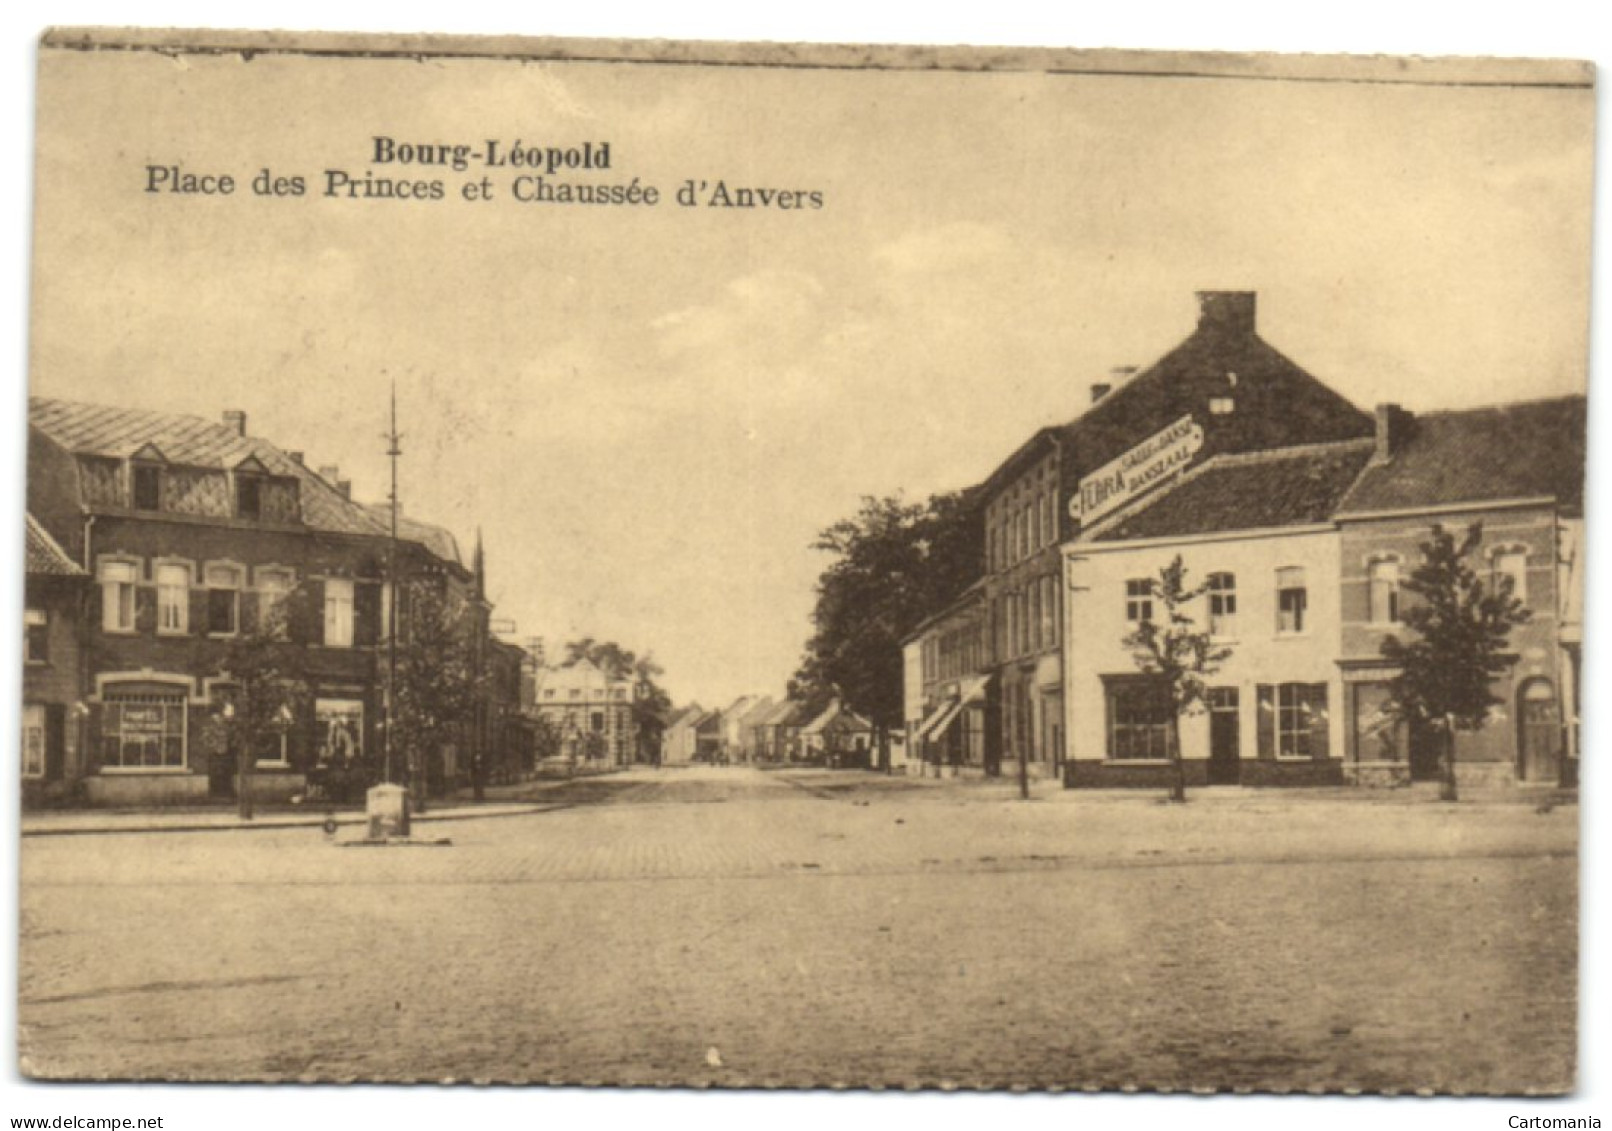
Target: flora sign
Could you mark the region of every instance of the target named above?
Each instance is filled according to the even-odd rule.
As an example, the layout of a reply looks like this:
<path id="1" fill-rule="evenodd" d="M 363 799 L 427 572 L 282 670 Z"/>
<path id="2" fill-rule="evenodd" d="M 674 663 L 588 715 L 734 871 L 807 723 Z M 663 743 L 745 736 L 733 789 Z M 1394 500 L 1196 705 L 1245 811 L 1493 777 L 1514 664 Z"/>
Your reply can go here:
<path id="1" fill-rule="evenodd" d="M 1070 516 L 1086 526 L 1137 497 L 1161 481 L 1172 471 L 1188 463 L 1201 448 L 1204 440 L 1203 428 L 1188 414 L 1081 480 L 1076 493 L 1069 502 Z"/>

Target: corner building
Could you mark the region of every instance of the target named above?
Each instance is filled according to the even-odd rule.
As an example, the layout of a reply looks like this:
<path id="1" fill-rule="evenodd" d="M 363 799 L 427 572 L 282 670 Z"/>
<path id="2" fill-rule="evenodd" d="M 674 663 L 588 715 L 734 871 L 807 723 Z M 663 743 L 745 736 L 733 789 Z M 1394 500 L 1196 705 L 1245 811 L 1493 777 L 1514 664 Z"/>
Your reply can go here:
<path id="1" fill-rule="evenodd" d="M 977 488 L 985 546 L 975 670 L 925 686 L 970 695 L 979 706 L 953 712 L 945 692 L 906 713 L 926 759 L 934 760 L 929 748 L 943 746 L 995 773 L 1024 757 L 1033 776 L 1060 776 L 1067 756 L 1064 655 L 1081 642 L 1069 639 L 1059 546 L 1102 518 L 1215 455 L 1366 438 L 1372 434 L 1372 419 L 1263 340 L 1257 332 L 1255 293 L 1212 291 L 1198 293 L 1198 324 L 1186 339 L 1141 371 L 1116 370 L 1116 381 L 1092 385 L 1090 407 L 1067 425 L 1039 429 Z M 966 719 L 984 728 L 978 739 L 955 743 L 944 731 Z M 943 616 L 934 630 L 955 632 L 959 619 Z M 970 645 L 954 641 L 949 647 L 969 652 Z M 921 657 L 924 640 L 913 640 Z"/>

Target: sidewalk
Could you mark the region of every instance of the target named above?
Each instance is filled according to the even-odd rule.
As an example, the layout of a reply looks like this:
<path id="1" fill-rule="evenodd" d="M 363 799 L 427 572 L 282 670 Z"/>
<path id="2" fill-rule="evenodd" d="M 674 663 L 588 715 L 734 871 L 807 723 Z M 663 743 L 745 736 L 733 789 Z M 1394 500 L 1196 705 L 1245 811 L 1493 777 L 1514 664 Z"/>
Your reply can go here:
<path id="1" fill-rule="evenodd" d="M 120 810 L 74 810 L 27 812 L 21 815 L 20 829 L 22 837 L 90 834 L 254 830 L 322 826 L 329 818 L 342 827 L 363 826 L 368 818 L 362 810 L 349 807 L 336 808 L 316 803 L 305 806 L 261 806 L 253 820 L 243 820 L 233 807 L 189 807 L 142 811 Z M 567 784 L 563 779 L 486 790 L 489 800 L 478 804 L 461 798 L 445 799 L 429 804 L 426 812 L 413 814 L 410 820 L 420 823 L 522 815 L 570 807 L 531 796 Z M 518 788 L 524 796 L 519 801 L 495 796 Z"/>

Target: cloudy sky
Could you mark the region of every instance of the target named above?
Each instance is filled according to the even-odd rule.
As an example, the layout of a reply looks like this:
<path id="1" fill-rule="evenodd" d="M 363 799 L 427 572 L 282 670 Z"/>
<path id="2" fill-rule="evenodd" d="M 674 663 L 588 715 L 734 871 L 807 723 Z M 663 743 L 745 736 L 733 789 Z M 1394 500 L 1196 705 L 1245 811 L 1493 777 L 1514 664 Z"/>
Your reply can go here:
<path id="1" fill-rule="evenodd" d="M 240 58 L 51 52 L 41 65 L 30 373 L 35 393 L 205 414 L 244 408 L 255 433 L 342 469 L 364 498 L 384 497 L 386 389 L 395 380 L 405 434 L 404 509 L 469 539 L 482 527 L 499 612 L 555 644 L 583 632 L 656 653 L 675 697 L 714 704 L 751 690 L 779 694 L 809 631 L 817 529 L 855 510 L 860 495 L 956 490 L 982 478 L 1036 426 L 1073 417 L 1110 366 L 1149 363 L 1192 329 L 1196 289 L 1256 289 L 1266 339 L 1363 407 L 1390 398 L 1416 408 L 1472 405 L 1583 389 L 1588 324 L 1592 94 L 1569 85 L 1441 85 L 1090 74 L 933 73 L 396 59 Z M 369 160 L 375 135 L 411 142 L 610 143 L 611 169 L 586 178 L 660 187 L 655 209 L 521 204 L 510 197 L 508 170 L 417 171 L 446 182 L 440 203 L 323 198 L 323 170 L 400 175 Z M 822 193 L 819 211 L 682 209 L 669 199 L 685 178 Z M 148 163 L 236 176 L 231 198 L 144 192 Z M 302 199 L 258 200 L 245 185 L 262 168 L 308 180 Z M 458 186 L 491 175 L 497 199 L 466 203 Z"/>

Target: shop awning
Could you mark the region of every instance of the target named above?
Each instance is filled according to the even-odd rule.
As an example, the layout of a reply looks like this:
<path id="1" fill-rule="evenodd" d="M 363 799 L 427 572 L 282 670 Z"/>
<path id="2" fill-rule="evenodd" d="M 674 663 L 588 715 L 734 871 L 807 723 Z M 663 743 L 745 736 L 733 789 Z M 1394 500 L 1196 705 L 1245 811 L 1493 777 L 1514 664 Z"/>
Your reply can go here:
<path id="1" fill-rule="evenodd" d="M 920 726 L 918 733 L 920 740 L 931 741 L 938 739 L 958 716 L 965 707 L 974 702 L 983 701 L 990 676 L 980 676 L 962 682 L 957 698 L 938 706 Z"/>

